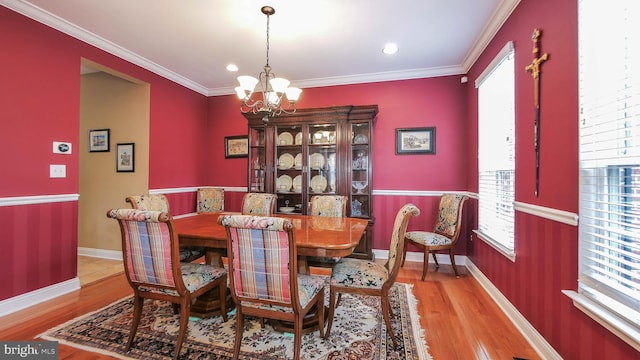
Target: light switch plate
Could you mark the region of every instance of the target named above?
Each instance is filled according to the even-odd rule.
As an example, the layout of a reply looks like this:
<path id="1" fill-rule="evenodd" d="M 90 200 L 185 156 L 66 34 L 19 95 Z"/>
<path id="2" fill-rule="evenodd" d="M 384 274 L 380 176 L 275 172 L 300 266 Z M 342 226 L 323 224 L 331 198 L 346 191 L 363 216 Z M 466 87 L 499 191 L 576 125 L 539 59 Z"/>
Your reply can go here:
<path id="1" fill-rule="evenodd" d="M 65 178 L 66 176 L 66 165 L 64 165 L 50 164 L 50 178 Z"/>
<path id="2" fill-rule="evenodd" d="M 72 152 L 72 144 L 69 142 L 60 142 L 54 141 L 53 144 L 53 153 L 58 154 L 71 154 Z"/>

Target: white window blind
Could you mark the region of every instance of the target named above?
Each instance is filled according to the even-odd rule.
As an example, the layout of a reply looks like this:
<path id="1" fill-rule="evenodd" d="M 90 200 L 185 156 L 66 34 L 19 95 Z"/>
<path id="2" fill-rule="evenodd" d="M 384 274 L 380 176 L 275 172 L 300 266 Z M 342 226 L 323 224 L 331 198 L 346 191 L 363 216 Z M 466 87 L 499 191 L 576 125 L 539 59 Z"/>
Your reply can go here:
<path id="1" fill-rule="evenodd" d="M 478 219 L 480 237 L 490 243 L 504 254 L 512 258 L 514 254 L 514 208 L 515 184 L 515 134 L 514 129 L 515 121 L 514 106 L 515 76 L 513 43 L 509 41 L 487 68 L 475 82 L 478 89 L 479 142 L 478 151 L 479 171 L 478 178 L 479 184 L 478 189 L 479 202 Z"/>
<path id="2" fill-rule="evenodd" d="M 580 176 L 579 203 L 579 281 L 578 292 L 601 307 L 615 318 L 619 328 L 633 330 L 624 332 L 632 338 L 640 333 L 640 50 L 640 2 L 633 0 L 602 1 L 598 0 L 579 0 L 579 96 L 580 108 L 579 141 Z"/>

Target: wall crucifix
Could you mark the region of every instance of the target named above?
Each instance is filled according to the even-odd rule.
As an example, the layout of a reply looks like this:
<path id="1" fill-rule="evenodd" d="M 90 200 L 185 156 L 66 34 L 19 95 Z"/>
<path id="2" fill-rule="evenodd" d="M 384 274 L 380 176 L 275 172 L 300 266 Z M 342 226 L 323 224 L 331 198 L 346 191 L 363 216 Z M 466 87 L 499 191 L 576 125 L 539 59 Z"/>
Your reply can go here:
<path id="1" fill-rule="evenodd" d="M 541 29 L 535 28 L 532 35 L 533 48 L 532 52 L 534 57 L 531 64 L 527 65 L 525 68 L 526 71 L 531 72 L 534 82 L 534 106 L 535 110 L 534 131 L 534 147 L 536 160 L 535 196 L 538 197 L 539 191 L 539 186 L 540 150 L 540 81 L 541 67 L 542 63 L 549 59 L 549 55 L 546 53 L 540 55 L 540 46 L 539 41 L 541 34 Z"/>

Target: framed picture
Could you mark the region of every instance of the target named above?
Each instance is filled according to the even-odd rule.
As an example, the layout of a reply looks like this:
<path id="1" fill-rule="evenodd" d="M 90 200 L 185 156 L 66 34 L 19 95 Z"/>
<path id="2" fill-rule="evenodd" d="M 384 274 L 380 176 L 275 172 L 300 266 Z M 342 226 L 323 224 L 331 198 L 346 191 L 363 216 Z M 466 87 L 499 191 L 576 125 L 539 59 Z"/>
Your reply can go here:
<path id="1" fill-rule="evenodd" d="M 248 136 L 230 136 L 225 138 L 225 158 L 239 158 L 248 156 Z"/>
<path id="2" fill-rule="evenodd" d="M 117 172 L 134 172 L 135 168 L 135 152 L 134 143 L 118 143 L 116 146 L 116 168 Z"/>
<path id="3" fill-rule="evenodd" d="M 435 154 L 435 127 L 425 127 L 421 128 L 396 128 L 396 154 Z"/>
<path id="4" fill-rule="evenodd" d="M 89 130 L 89 152 L 110 152 L 110 129 L 96 129 L 94 130 Z"/>

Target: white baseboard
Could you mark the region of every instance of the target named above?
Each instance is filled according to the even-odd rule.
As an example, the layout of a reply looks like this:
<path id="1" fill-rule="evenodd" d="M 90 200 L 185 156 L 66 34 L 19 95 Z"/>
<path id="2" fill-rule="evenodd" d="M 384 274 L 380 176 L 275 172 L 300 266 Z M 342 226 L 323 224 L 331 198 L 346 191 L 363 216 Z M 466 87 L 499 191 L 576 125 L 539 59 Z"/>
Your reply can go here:
<path id="1" fill-rule="evenodd" d="M 80 289 L 80 281 L 78 277 L 48 286 L 1 301 L 0 302 L 0 316 L 4 316 L 40 303 L 45 301 L 50 300 L 73 291 Z"/>
<path id="2" fill-rule="evenodd" d="M 480 284 L 491 297 L 533 348 L 542 359 L 555 359 L 562 360 L 562 358 L 546 340 L 526 319 L 493 284 L 468 258 L 466 264 L 468 271 Z"/>
<path id="3" fill-rule="evenodd" d="M 79 247 L 78 250 L 78 255 L 83 256 L 116 260 L 122 261 L 123 259 L 121 250 L 109 250 L 93 248 Z"/>

